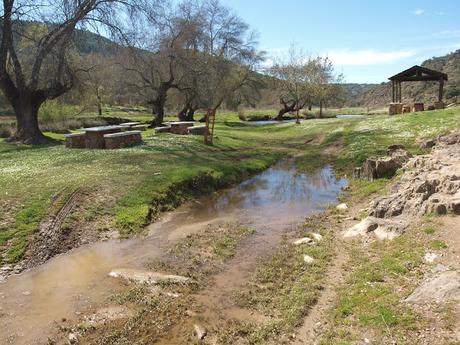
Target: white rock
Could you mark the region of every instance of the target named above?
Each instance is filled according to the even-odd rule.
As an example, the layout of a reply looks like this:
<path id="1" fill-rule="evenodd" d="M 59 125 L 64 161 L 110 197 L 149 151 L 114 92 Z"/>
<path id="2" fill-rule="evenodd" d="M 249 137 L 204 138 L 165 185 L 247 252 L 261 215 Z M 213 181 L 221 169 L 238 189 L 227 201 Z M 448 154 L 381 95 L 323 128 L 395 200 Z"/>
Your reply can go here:
<path id="1" fill-rule="evenodd" d="M 203 327 L 201 325 L 195 324 L 194 326 L 194 330 L 197 337 L 201 340 L 205 338 L 207 334 L 207 330 Z"/>
<path id="2" fill-rule="evenodd" d="M 413 302 L 417 303 L 429 301 L 439 302 L 454 301 L 460 301 L 460 274 L 454 271 L 445 271 L 427 280 L 414 290 L 414 291 L 409 297 L 404 300 L 407 302 Z"/>
<path id="3" fill-rule="evenodd" d="M 322 241 L 323 240 L 323 236 L 321 234 L 317 233 L 313 233 L 311 234 L 314 239 L 314 240 L 318 241 Z"/>
<path id="4" fill-rule="evenodd" d="M 69 333 L 68 338 L 68 344 L 74 344 L 78 343 L 78 338 L 76 334 L 74 333 Z"/>
<path id="5" fill-rule="evenodd" d="M 304 255 L 303 259 L 305 263 L 311 263 L 315 260 L 313 258 L 308 255 Z"/>
<path id="6" fill-rule="evenodd" d="M 154 285 L 162 282 L 173 283 L 187 283 L 191 282 L 191 279 L 186 277 L 174 275 L 165 274 L 156 272 L 140 270 L 132 269 L 113 269 L 108 275 L 115 278 L 121 278 L 141 284 L 147 284 Z"/>
<path id="7" fill-rule="evenodd" d="M 348 209 L 348 207 L 346 203 L 342 203 L 336 206 L 337 211 L 338 210 L 343 211 Z"/>
<path id="8" fill-rule="evenodd" d="M 438 255 L 434 253 L 426 253 L 424 257 L 424 260 L 429 263 L 431 263 L 435 261 L 438 257 Z"/>
<path id="9" fill-rule="evenodd" d="M 312 242 L 312 239 L 308 237 L 304 237 L 304 238 L 299 239 L 293 242 L 296 245 L 308 244 Z"/>
<path id="10" fill-rule="evenodd" d="M 354 237 L 360 235 L 364 235 L 368 233 L 377 229 L 378 228 L 378 224 L 376 220 L 372 217 L 367 217 L 359 223 L 350 228 L 344 233 L 344 237 Z"/>
<path id="11" fill-rule="evenodd" d="M 364 342 L 367 344 L 371 342 L 370 341 L 368 338 L 364 338 Z"/>

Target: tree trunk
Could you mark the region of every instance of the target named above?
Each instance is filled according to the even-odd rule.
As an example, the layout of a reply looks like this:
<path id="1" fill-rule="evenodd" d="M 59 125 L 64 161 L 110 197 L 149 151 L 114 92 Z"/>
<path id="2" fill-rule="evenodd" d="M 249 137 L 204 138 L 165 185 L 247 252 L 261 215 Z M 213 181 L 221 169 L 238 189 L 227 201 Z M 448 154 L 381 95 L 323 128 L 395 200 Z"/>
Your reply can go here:
<path id="1" fill-rule="evenodd" d="M 296 124 L 300 124 L 299 109 L 298 107 L 296 110 Z"/>
<path id="2" fill-rule="evenodd" d="M 56 141 L 51 138 L 47 137 L 40 131 L 38 123 L 38 111 L 43 102 L 37 95 L 21 95 L 16 99 L 11 102 L 16 115 L 17 125 L 17 132 L 10 140 L 18 141 L 25 144 L 30 144 L 32 145 L 49 143 Z"/>
<path id="3" fill-rule="evenodd" d="M 98 94 L 97 99 L 97 103 L 98 115 L 101 116 L 102 116 L 102 101 L 100 96 Z"/>
<path id="4" fill-rule="evenodd" d="M 180 121 L 186 121 L 187 117 L 187 112 L 188 108 L 186 106 L 179 112 L 178 117 Z"/>
<path id="5" fill-rule="evenodd" d="M 189 108 L 186 116 L 186 121 L 195 121 L 194 119 L 195 109 L 191 108 Z"/>
<path id="6" fill-rule="evenodd" d="M 320 105 L 319 118 L 322 118 L 323 116 L 323 103 L 324 102 L 320 101 Z"/>
<path id="7" fill-rule="evenodd" d="M 153 103 L 153 110 L 155 114 L 155 116 L 151 123 L 152 128 L 153 127 L 158 127 L 162 125 L 163 124 L 164 116 L 164 109 L 166 101 L 166 99 L 162 97 L 158 97 Z"/>
<path id="8" fill-rule="evenodd" d="M 289 112 L 294 110 L 295 106 L 295 105 L 291 106 L 285 106 L 283 109 L 279 110 L 278 116 L 276 118 L 277 121 L 282 121 L 283 119 L 283 115 Z"/>

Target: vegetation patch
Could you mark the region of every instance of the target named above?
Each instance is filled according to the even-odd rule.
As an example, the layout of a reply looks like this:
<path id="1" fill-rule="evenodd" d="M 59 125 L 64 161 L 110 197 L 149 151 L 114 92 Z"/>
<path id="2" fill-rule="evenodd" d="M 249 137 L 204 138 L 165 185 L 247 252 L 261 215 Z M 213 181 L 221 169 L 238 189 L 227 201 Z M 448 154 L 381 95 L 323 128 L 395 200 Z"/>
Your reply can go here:
<path id="1" fill-rule="evenodd" d="M 247 289 L 238 296 L 240 306 L 254 311 L 265 316 L 266 320 L 259 324 L 254 324 L 235 321 L 226 324 L 219 337 L 219 344 L 232 344 L 239 341 L 250 344 L 281 344 L 288 343 L 293 332 L 303 321 L 304 317 L 316 302 L 318 297 L 321 292 L 326 270 L 333 256 L 333 243 L 332 234 L 327 231 L 328 225 L 327 217 L 323 215 L 311 216 L 298 232 L 299 237 L 307 236 L 311 231 L 320 232 L 323 236 L 323 240 L 310 245 L 295 246 L 286 238 L 273 255 L 257 271 Z M 305 254 L 315 259 L 312 263 L 307 263 L 303 260 Z"/>
<path id="2" fill-rule="evenodd" d="M 328 317 L 328 327 L 320 344 L 350 344 L 363 341 L 366 336 L 371 343 L 386 344 L 386 343 L 413 344 L 418 335 L 423 333 L 430 321 L 429 317 L 421 314 L 409 305 L 401 302 L 405 298 L 412 292 L 423 277 L 426 267 L 423 261 L 423 256 L 432 243 L 429 238 L 419 235 L 420 229 L 416 227 L 392 241 L 374 241 L 364 248 L 360 243 L 351 242 L 345 247 L 350 259 L 346 265 L 351 270 L 346 280 L 338 290 L 336 300 L 330 309 Z"/>

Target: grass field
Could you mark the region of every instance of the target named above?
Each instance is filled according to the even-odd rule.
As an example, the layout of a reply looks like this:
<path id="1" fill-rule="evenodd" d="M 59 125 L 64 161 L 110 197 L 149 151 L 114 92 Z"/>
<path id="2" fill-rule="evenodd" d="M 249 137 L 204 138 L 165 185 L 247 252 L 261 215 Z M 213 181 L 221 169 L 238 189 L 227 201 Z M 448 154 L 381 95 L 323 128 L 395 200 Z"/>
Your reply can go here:
<path id="1" fill-rule="evenodd" d="M 45 217 L 54 214 L 70 196 L 77 191 L 84 196 L 78 214 L 68 220 L 67 228 L 81 224 L 83 218 L 99 231 L 117 229 L 124 235 L 138 233 L 161 212 L 175 207 L 185 200 L 241 180 L 266 168 L 282 155 L 296 155 L 299 168 L 310 169 L 331 162 L 340 173 L 349 173 L 368 156 L 384 154 L 388 145 L 396 143 L 403 144 L 413 153 L 421 153 L 417 140 L 433 137 L 460 127 L 460 109 L 452 109 L 399 116 L 375 115 L 361 118 L 307 120 L 298 125 L 292 123 L 255 127 L 239 120 L 237 113 L 218 113 L 215 146 L 204 146 L 201 137 L 165 134 L 157 135 L 151 129 L 143 133 L 143 145 L 133 148 L 110 151 L 102 150 L 70 150 L 61 145 L 37 147 L 18 146 L 0 141 L 0 251 L 3 262 L 17 262 L 24 254 L 31 236 Z M 145 113 L 124 113 L 124 119 L 147 121 L 151 116 Z M 61 140 L 62 134 L 46 133 Z M 114 111 L 111 115 L 122 116 Z"/>

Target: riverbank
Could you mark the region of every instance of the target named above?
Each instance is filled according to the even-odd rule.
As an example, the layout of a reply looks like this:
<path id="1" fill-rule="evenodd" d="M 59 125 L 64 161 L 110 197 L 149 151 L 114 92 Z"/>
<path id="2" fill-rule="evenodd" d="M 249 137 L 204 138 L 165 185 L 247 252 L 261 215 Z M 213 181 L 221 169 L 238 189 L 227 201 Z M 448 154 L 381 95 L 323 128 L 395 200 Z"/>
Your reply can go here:
<path id="1" fill-rule="evenodd" d="M 217 127 L 218 138 L 214 147 L 203 146 L 200 138 L 145 134 L 143 146 L 114 152 L 67 150 L 61 147 L 18 148 L 2 144 L 2 161 L 9 163 L 2 171 L 0 182 L 7 192 L 1 196 L 3 205 L 19 204 L 9 210 L 11 225 L 23 220 L 29 222 L 25 228 L 36 235 L 37 227 L 51 210 L 66 209 L 64 225 L 58 233 L 64 239 L 80 234 L 84 223 L 102 237 L 87 238 L 87 242 L 136 234 L 147 229 L 141 227 L 156 208 L 161 211 L 177 206 L 177 202 L 196 197 L 199 193 L 185 193 L 194 186 L 220 187 L 262 169 L 281 156 L 294 156 L 299 170 L 312 171 L 331 163 L 340 174 L 348 174 L 368 156 L 383 153 L 389 144 L 404 144 L 413 153 L 427 152 L 419 148 L 419 142 L 458 127 L 460 112 L 456 109 L 391 117 L 376 116 L 348 119 L 332 119 L 305 121 L 301 125 L 289 124 L 252 128 L 237 120 L 235 114 L 223 115 Z M 208 327 L 207 340 L 248 342 L 252 344 L 289 342 L 300 336 L 296 333 L 306 315 L 319 315 L 315 306 L 329 307 L 340 293 L 329 287 L 335 283 L 346 282 L 344 291 L 353 284 L 346 275 L 337 278 L 342 265 L 358 253 L 336 241 L 335 230 L 364 216 L 363 204 L 370 200 L 370 195 L 383 192 L 388 180 L 363 182 L 352 180 L 348 202 L 351 207 L 346 216 L 333 209 L 323 218 L 313 218 L 298 229 L 292 228 L 266 252 L 255 253 L 244 276 L 225 298 L 232 298 L 234 309 L 224 316 L 218 315 Z M 160 341 L 172 336 L 180 340 L 189 339 L 192 343 L 198 340 L 192 335 L 193 322 L 203 323 L 201 316 L 190 318 L 188 314 L 200 315 L 214 290 L 205 289 L 201 296 L 192 294 L 207 286 L 199 281 L 219 281 L 225 285 L 228 280 L 220 281 L 219 271 L 231 277 L 241 268 L 241 257 L 259 247 L 250 245 L 255 232 L 233 222 L 226 228 L 221 224 L 214 233 L 223 235 L 224 242 L 213 240 L 214 230 L 205 228 L 208 222 L 202 222 L 192 229 L 198 236 L 184 245 L 185 251 L 176 254 L 192 264 L 184 271 L 173 271 L 181 267 L 164 262 L 149 267 L 190 277 L 194 272 L 199 273 L 196 288 L 168 292 L 173 299 L 157 296 L 158 290 L 128 293 L 128 297 L 120 299 L 117 307 L 140 307 L 145 314 L 115 313 L 118 317 L 112 320 L 109 312 L 97 317 L 117 333 L 108 333 L 90 324 L 90 329 L 83 332 L 89 343 L 113 344 Z M 75 197 L 74 207 L 68 207 L 68 198 L 51 197 L 44 192 L 36 208 L 46 205 L 44 214 L 29 208 L 23 198 L 31 197 L 34 192 L 63 190 L 72 195 L 78 194 L 65 189 L 72 186 L 86 189 L 86 198 Z M 163 320 L 165 328 L 159 333 L 150 333 L 132 325 L 152 314 L 154 320 Z M 313 245 L 293 246 L 292 240 L 309 235 L 312 231 L 322 236 Z M 305 322 L 305 334 L 322 329 L 313 318 Z M 73 324 L 66 320 L 60 327 L 64 338 L 75 331 Z M 6 254 L 19 232 L 2 232 L 13 236 L 2 244 Z M 338 339 L 355 339 L 344 334 L 327 335 L 333 344 Z M 175 186 L 175 194 L 168 200 L 168 186 Z M 325 287 L 331 291 L 325 302 L 321 302 Z M 109 260 L 106 268 L 109 272 L 117 261 Z M 195 310 L 182 307 L 195 306 L 188 297 L 198 301 Z M 267 227 L 276 225 L 276 221 L 266 218 Z M 36 237 L 27 237 L 27 243 L 35 242 Z M 306 256 L 315 260 L 306 266 Z M 173 300 L 178 292 L 184 299 Z M 386 315 L 380 326 L 387 327 Z M 385 251 L 377 251 L 373 260 Z M 358 258 L 364 260 L 366 256 L 360 252 Z M 205 253 L 195 261 L 195 254 Z M 347 255 L 338 255 L 337 248 Z M 183 303 L 181 308 L 175 308 L 178 302 Z M 323 334 L 330 334 L 325 325 Z M 171 316 L 172 309 L 180 315 Z M 174 236 L 170 239 L 173 243 L 178 240 Z M 277 217 L 277 209 L 270 212 Z M 200 192 L 213 190 L 199 188 Z M 189 178 L 196 183 L 184 182 Z M 132 333 L 121 332 L 138 329 Z M 396 281 L 389 280 L 390 287 Z M 343 314 L 337 320 L 344 321 Z M 103 228 L 93 226 L 101 223 Z M 98 330 L 85 334 L 94 328 Z"/>
<path id="2" fill-rule="evenodd" d="M 0 178 L 0 206 L 2 210 L 0 222 L 0 256 L 2 266 L 8 265 L 4 272 L 18 272 L 44 262 L 53 256 L 84 244 L 108 238 L 132 236 L 143 231 L 144 225 L 152 221 L 163 211 L 171 210 L 185 200 L 239 181 L 266 168 L 282 155 L 296 156 L 297 164 L 301 169 L 313 169 L 332 163 L 339 173 L 348 174 L 368 156 L 383 154 L 386 147 L 396 141 L 404 145 L 413 153 L 420 153 L 417 140 L 432 137 L 457 127 L 460 112 L 454 109 L 396 117 L 370 116 L 361 118 L 309 120 L 297 125 L 291 123 L 254 128 L 239 120 L 236 113 L 225 113 L 218 116 L 216 144 L 212 147 L 204 145 L 199 137 L 180 137 L 167 134 L 155 135 L 151 129 L 143 134 L 144 145 L 135 148 L 112 151 L 69 150 L 61 146 L 31 148 L 0 143 L 0 158 L 2 162 Z"/>

